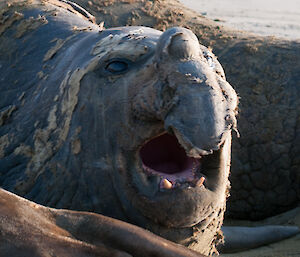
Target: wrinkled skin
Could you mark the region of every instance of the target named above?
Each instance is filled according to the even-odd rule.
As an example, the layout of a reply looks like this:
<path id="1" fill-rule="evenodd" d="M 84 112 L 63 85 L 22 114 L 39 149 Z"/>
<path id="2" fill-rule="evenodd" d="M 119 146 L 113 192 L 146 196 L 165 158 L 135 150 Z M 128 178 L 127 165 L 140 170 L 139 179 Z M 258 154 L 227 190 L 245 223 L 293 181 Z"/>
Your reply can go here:
<path id="1" fill-rule="evenodd" d="M 5 189 L 46 206 L 99 213 L 140 226 L 171 240 L 208 255 L 215 252 L 215 244 L 223 237 L 219 234 L 225 208 L 230 162 L 231 130 L 236 124 L 237 95 L 226 81 L 224 73 L 215 56 L 206 48 L 200 45 L 195 35 L 189 29 L 173 28 L 164 32 L 142 27 L 119 28 L 102 31 L 99 27 L 86 19 L 89 15 L 63 2 L 52 1 L 29 5 L 28 2 L 6 6 L 2 12 L 4 22 L 1 26 L 0 49 L 1 92 L 1 136 L 0 185 Z"/>
<path id="2" fill-rule="evenodd" d="M 235 88 L 240 98 L 239 111 L 239 127 L 240 137 L 233 136 L 231 173 L 230 178 L 232 187 L 230 192 L 231 196 L 228 201 L 226 215 L 231 218 L 257 220 L 272 216 L 294 208 L 300 204 L 300 161 L 299 157 L 300 149 L 300 106 L 298 102 L 300 95 L 299 85 L 300 75 L 300 41 L 291 41 L 274 37 L 264 37 L 249 33 L 230 29 L 207 19 L 174 0 L 153 1 L 131 0 L 129 4 L 124 1 L 106 0 L 93 0 L 92 3 L 86 0 L 75 0 L 90 11 L 96 18 L 98 22 L 105 21 L 105 26 L 145 25 L 161 30 L 176 26 L 188 27 L 196 34 L 202 44 L 211 47 L 226 71 L 226 78 Z"/>

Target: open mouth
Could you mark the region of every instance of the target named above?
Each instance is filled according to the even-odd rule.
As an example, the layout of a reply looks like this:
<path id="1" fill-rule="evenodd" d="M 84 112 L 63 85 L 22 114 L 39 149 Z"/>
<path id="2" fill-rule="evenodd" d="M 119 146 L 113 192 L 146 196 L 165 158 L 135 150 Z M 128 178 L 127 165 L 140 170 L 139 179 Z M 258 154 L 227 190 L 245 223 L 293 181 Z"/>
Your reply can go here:
<path id="1" fill-rule="evenodd" d="M 201 161 L 202 157 L 198 158 L 188 157 L 183 147 L 179 143 L 175 136 L 167 133 L 158 136 L 144 144 L 140 150 L 140 157 L 142 161 L 144 170 L 147 174 L 161 177 L 160 178 L 160 190 L 167 190 L 179 187 L 197 187 L 203 186 L 205 179 L 205 175 L 201 173 Z"/>
<path id="2" fill-rule="evenodd" d="M 184 147 L 188 140 L 180 134 L 163 132 L 164 133 L 151 138 L 143 143 L 136 154 L 138 154 L 139 160 L 135 162 L 136 167 L 133 174 L 130 178 L 133 186 L 130 192 L 134 200 L 135 207 L 146 217 L 158 224 L 169 227 L 189 227 L 199 223 L 209 217 L 213 209 L 218 208 L 224 203 L 225 191 L 228 184 L 227 180 L 230 157 L 230 136 L 226 137 L 222 143 L 208 154 L 207 152 L 199 153 L 198 148 L 190 148 Z M 195 154 L 191 156 L 190 151 L 195 149 Z"/>

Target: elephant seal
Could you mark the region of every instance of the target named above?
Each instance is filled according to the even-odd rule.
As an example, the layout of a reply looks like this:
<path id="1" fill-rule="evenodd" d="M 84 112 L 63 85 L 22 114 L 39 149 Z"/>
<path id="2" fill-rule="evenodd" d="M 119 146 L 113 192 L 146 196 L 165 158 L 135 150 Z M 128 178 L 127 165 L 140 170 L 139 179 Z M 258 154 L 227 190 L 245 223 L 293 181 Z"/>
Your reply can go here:
<path id="1" fill-rule="evenodd" d="M 80 9 L 76 10 L 65 1 L 25 1 L 21 2 L 8 2 L 1 10 L 2 23 L 0 29 L 1 112 L 0 143 L 0 185 L 5 189 L 45 206 L 98 213 L 134 224 L 147 229 L 161 236 L 207 255 L 216 252 L 215 246 L 222 238 L 220 230 L 222 223 L 229 183 L 228 179 L 230 163 L 231 130 L 236 128 L 237 96 L 234 90 L 226 80 L 223 70 L 216 58 L 207 48 L 199 44 L 197 38 L 190 30 L 176 27 L 163 32 L 144 27 L 125 27 L 103 30 L 97 25 L 88 20 L 89 15 Z"/>
<path id="2" fill-rule="evenodd" d="M 239 126 L 240 138 L 233 136 L 232 149 L 232 161 L 230 179 L 232 185 L 226 209 L 226 216 L 230 218 L 252 220 L 260 220 L 292 209 L 300 205 L 300 162 L 299 158 L 300 148 L 300 106 L 298 102 L 300 95 L 299 81 L 300 75 L 300 40 L 288 40 L 281 38 L 260 36 L 243 31 L 238 31 L 210 20 L 188 8 L 178 1 L 174 0 L 155 1 L 131 0 L 129 5 L 126 1 L 74 0 L 93 14 L 98 22 L 104 21 L 107 27 L 135 25 L 146 25 L 161 30 L 174 26 L 182 26 L 190 28 L 197 36 L 202 44 L 212 48 L 226 72 L 226 78 L 235 88 L 240 98 L 239 109 Z"/>
<path id="3" fill-rule="evenodd" d="M 8 1 L 1 9 L 0 48 L 1 90 L 4 97 L 1 102 L 0 131 L 0 186 L 34 201 L 48 206 L 99 213 L 138 225 L 169 239 L 206 254 L 215 252 L 215 244 L 223 238 L 220 232 L 228 187 L 228 177 L 230 161 L 230 131 L 237 128 L 235 118 L 237 102 L 236 93 L 226 81 L 222 68 L 212 53 L 200 45 L 191 31 L 180 28 L 173 28 L 164 33 L 144 27 L 118 28 L 104 31 L 93 22 L 93 17 L 78 5 L 65 1 L 47 1 L 33 3 Z M 34 213 L 34 204 L 24 201 L 25 205 Z M 1 199 L 14 199 L 3 190 Z M 19 212 L 11 208 L 10 217 L 19 216 Z M 99 224 L 104 217 L 97 216 L 97 221 L 85 224 Z M 2 204 L 2 214 L 11 205 Z M 37 217 L 43 217 L 43 213 L 36 213 Z M 80 213 L 83 218 L 91 216 Z M 72 220 L 68 212 L 64 214 Z M 52 216 L 46 216 L 53 222 Z M 147 233 L 141 233 L 148 239 Z M 7 242 L 5 235 L 2 242 Z"/>

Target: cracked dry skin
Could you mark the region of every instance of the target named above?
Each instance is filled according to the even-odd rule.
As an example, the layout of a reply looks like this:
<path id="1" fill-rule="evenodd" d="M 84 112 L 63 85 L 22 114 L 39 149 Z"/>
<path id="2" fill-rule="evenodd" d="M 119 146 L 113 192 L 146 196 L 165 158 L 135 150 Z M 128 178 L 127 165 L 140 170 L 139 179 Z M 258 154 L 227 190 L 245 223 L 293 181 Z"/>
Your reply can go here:
<path id="1" fill-rule="evenodd" d="M 51 207 L 88 211 L 99 213 L 138 225 L 166 238 L 208 255 L 216 251 L 214 246 L 222 237 L 220 233 L 229 185 L 228 177 L 230 164 L 231 132 L 236 126 L 237 95 L 226 79 L 222 68 L 214 55 L 205 47 L 200 45 L 195 35 L 189 30 L 181 28 L 172 28 L 163 33 L 146 27 L 126 27 L 104 30 L 88 20 L 66 3 L 57 1 L 25 2 L 12 2 L 1 10 L 2 18 L 0 44 L 1 97 L 0 184 L 3 188 L 36 202 Z"/>
<path id="2" fill-rule="evenodd" d="M 233 30 L 211 21 L 184 6 L 175 0 L 145 1 L 141 0 L 119 1 L 109 0 L 105 1 L 95 0 L 75 0 L 96 16 L 97 22 L 105 21 L 105 26 L 146 25 L 157 29 L 164 30 L 173 26 L 181 26 L 189 28 L 196 34 L 201 43 L 213 49 L 226 72 L 226 78 L 235 88 L 240 98 L 239 111 L 239 126 L 240 138 L 233 137 L 232 158 L 232 163 L 230 179 L 232 187 L 230 191 L 231 196 L 228 200 L 226 215 L 233 218 L 256 220 L 275 215 L 295 207 L 300 203 L 300 161 L 299 157 L 300 149 L 300 105 L 298 104 L 300 96 L 299 84 L 300 76 L 300 41 L 292 41 L 271 37 L 263 37 L 240 31 Z"/>

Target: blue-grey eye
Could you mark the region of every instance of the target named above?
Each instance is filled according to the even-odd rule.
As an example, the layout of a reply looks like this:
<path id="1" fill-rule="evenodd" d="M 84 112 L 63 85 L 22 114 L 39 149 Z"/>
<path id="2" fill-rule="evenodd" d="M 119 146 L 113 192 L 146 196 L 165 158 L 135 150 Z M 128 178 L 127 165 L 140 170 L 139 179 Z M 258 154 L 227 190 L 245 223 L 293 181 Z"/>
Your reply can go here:
<path id="1" fill-rule="evenodd" d="M 213 61 L 213 58 L 209 53 L 205 53 L 204 56 L 206 59 L 208 63 L 208 64 L 211 68 L 215 68 L 215 65 Z"/>
<path id="2" fill-rule="evenodd" d="M 121 61 L 116 60 L 114 61 L 109 62 L 105 68 L 108 71 L 112 73 L 121 73 L 127 70 L 128 68 L 128 64 L 126 63 L 127 62 Z"/>

